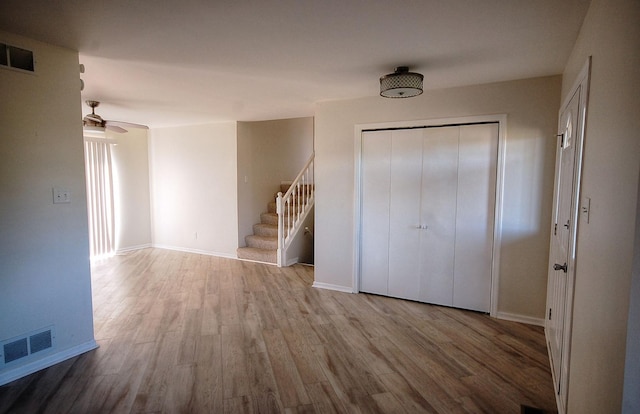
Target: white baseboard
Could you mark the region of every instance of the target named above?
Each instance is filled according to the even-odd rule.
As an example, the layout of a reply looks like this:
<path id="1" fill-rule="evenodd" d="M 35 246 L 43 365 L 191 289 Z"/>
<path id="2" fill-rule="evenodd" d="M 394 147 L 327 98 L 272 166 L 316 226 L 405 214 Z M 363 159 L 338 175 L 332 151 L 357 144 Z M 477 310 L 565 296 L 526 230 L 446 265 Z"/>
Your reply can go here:
<path id="1" fill-rule="evenodd" d="M 87 342 L 65 350 L 48 356 L 44 358 L 19 366 L 6 372 L 0 373 L 0 386 L 54 365 L 61 362 L 97 348 L 99 346 L 95 340 L 92 340 Z"/>
<path id="2" fill-rule="evenodd" d="M 116 250 L 116 254 L 120 254 L 138 250 L 152 247 L 152 243 L 146 243 L 148 244 L 136 245 L 138 246 L 133 246 L 122 248 L 120 248 Z"/>
<path id="3" fill-rule="evenodd" d="M 350 287 L 344 286 L 325 283 L 319 282 L 315 282 L 315 280 L 312 286 L 312 287 L 317 288 L 331 290 L 343 292 L 348 293 L 354 293 L 353 289 Z"/>
<path id="4" fill-rule="evenodd" d="M 210 251 L 195 249 L 181 247 L 177 246 L 173 246 L 158 244 L 153 244 L 152 247 L 162 249 L 192 253 L 213 256 L 233 259 L 237 259 L 237 255 L 235 253 L 233 254 L 225 253 Z"/>
<path id="5" fill-rule="evenodd" d="M 496 318 L 511 321 L 517 322 L 544 327 L 544 318 L 536 318 L 528 316 L 503 312 L 497 312 Z"/>
<path id="6" fill-rule="evenodd" d="M 246 262 L 262 264 L 273 266 L 277 266 L 277 264 L 276 263 L 266 262 L 254 260 L 248 259 L 244 259 L 235 257 L 235 259 Z"/>

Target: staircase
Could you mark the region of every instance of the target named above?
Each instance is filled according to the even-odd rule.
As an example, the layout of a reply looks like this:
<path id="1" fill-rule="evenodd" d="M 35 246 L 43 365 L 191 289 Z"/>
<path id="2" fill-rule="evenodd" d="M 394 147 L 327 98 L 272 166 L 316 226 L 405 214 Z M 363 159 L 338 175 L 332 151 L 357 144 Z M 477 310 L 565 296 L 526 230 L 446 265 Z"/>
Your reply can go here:
<path id="1" fill-rule="evenodd" d="M 260 217 L 261 222 L 253 225 L 253 234 L 245 237 L 246 247 L 241 247 L 237 249 L 237 255 L 239 259 L 268 263 L 277 264 L 278 234 L 278 216 L 276 212 L 276 202 L 274 195 L 274 200 L 268 203 L 267 212 L 261 214 Z M 286 192 L 289 188 L 291 184 L 281 184 L 280 188 L 282 192 Z"/>
<path id="2" fill-rule="evenodd" d="M 239 259 L 276 264 L 280 267 L 296 263 L 297 258 L 288 258 L 288 251 L 294 239 L 299 232 L 305 219 L 313 207 L 315 190 L 314 179 L 314 155 L 313 153 L 298 175 L 291 184 L 280 184 L 281 190 L 276 196 L 275 200 L 269 203 L 267 212 L 261 214 L 261 222 L 253 226 L 254 234 L 245 237 L 246 247 L 237 248 L 237 255 Z"/>

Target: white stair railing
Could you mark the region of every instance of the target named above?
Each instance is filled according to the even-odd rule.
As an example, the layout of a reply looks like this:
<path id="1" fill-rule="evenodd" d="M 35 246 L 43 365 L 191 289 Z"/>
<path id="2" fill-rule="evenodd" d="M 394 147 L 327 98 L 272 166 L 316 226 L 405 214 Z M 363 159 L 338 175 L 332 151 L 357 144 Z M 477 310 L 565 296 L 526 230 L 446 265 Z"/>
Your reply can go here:
<path id="1" fill-rule="evenodd" d="M 313 153 L 307 162 L 284 195 L 279 191 L 276 200 L 276 209 L 278 216 L 278 238 L 277 261 L 278 267 L 288 266 L 286 257 L 287 249 L 296 235 L 314 203 L 314 155 Z"/>

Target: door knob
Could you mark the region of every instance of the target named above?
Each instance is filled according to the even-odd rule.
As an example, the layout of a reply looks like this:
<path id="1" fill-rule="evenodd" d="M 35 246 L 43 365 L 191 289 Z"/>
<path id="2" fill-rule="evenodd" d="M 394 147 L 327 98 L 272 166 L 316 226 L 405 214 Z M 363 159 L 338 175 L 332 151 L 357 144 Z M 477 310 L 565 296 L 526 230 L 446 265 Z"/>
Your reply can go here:
<path id="1" fill-rule="evenodd" d="M 553 267 L 555 271 L 562 270 L 563 270 L 564 273 L 567 273 L 567 263 L 565 263 L 562 265 L 556 263 Z"/>

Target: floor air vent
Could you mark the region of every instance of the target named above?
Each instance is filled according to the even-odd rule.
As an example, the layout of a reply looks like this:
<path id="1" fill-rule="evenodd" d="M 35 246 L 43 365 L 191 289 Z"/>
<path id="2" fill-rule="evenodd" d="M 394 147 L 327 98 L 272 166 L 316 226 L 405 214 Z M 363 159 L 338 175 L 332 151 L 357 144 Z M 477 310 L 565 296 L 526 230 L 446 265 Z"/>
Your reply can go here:
<path id="1" fill-rule="evenodd" d="M 13 338 L 7 341 L 3 341 L 0 350 L 0 357 L 5 365 L 6 364 L 33 354 L 53 347 L 53 339 L 52 328 L 45 328 L 45 329 L 29 333 L 21 337 Z"/>

